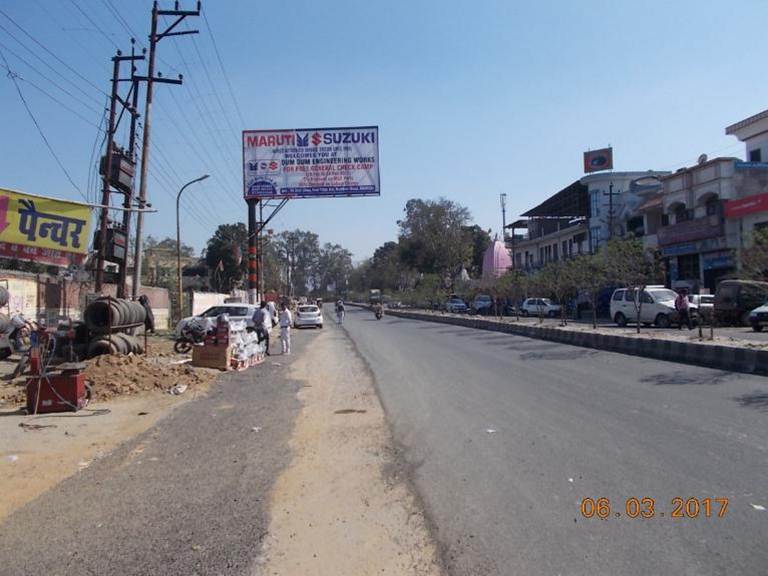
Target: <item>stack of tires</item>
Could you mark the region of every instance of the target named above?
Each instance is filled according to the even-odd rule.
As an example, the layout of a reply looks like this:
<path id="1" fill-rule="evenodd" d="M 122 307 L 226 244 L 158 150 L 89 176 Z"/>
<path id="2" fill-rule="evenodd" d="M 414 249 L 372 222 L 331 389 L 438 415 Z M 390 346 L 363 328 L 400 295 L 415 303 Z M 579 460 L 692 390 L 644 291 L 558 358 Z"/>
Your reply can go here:
<path id="1" fill-rule="evenodd" d="M 88 357 L 106 354 L 138 354 L 143 352 L 143 346 L 138 338 L 124 332 L 144 324 L 146 317 L 146 309 L 139 303 L 124 299 L 108 298 L 98 298 L 85 309 L 84 318 L 87 327 L 92 336 L 88 348 Z"/>

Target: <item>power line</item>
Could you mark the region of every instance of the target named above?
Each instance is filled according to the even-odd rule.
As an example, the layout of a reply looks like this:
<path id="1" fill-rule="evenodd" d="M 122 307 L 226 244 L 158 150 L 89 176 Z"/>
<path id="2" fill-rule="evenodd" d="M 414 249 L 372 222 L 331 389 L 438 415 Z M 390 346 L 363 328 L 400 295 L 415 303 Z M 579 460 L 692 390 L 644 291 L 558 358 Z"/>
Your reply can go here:
<path id="1" fill-rule="evenodd" d="M 213 33 L 211 28 L 205 11 L 202 11 L 202 16 L 209 33 L 219 65 L 223 75 L 231 98 L 235 106 L 235 108 L 242 126 L 245 128 L 246 125 L 237 100 L 234 95 L 234 91 L 225 68 Z"/>
<path id="2" fill-rule="evenodd" d="M 85 107 L 98 114 L 98 110 L 91 105 L 60 85 L 42 72 L 20 55 L 0 41 L 0 47 L 12 55 L 52 85 L 69 96 L 71 98 L 77 101 Z"/>
<path id="3" fill-rule="evenodd" d="M 11 17 L 4 11 L 0 8 L 0 14 L 1 14 L 12 23 L 26 36 L 62 65 L 99 92 L 109 97 L 109 95 L 96 85 L 64 61 L 57 55 L 40 42 L 30 34 Z"/>
<path id="4" fill-rule="evenodd" d="M 3 59 L 6 64 L 0 66 L 6 70 L 10 78 L 11 76 L 14 80 L 20 80 L 42 93 L 65 109 L 93 127 L 99 128 L 94 122 L 88 119 L 78 112 L 64 103 L 44 89 L 33 82 L 24 78 L 10 68 L 7 64 L 7 61 L 4 56 Z"/>
<path id="5" fill-rule="evenodd" d="M 86 91 L 80 86 L 69 78 L 68 78 L 37 54 L 23 42 L 0 23 L 0 30 L 2 30 L 38 60 L 57 75 L 70 84 L 83 94 L 95 102 L 99 101 L 90 93 Z M 14 53 L 20 60 L 22 58 Z M 9 48 L 8 51 L 13 53 Z"/>
<path id="6" fill-rule="evenodd" d="M 119 49 L 118 44 L 105 33 L 102 29 L 102 27 L 93 20 L 77 3 L 75 0 L 70 0 L 70 2 L 88 21 L 103 37 L 117 49 Z"/>
<path id="7" fill-rule="evenodd" d="M 88 199 L 74 181 L 59 158 L 48 140 L 30 108 L 25 98 L 17 81 L 16 74 L 11 71 L 4 53 L 0 50 L 0 56 L 5 64 L 6 69 L 8 69 L 8 75 L 11 79 L 22 102 L 26 110 L 50 152 L 70 183 L 88 203 Z"/>

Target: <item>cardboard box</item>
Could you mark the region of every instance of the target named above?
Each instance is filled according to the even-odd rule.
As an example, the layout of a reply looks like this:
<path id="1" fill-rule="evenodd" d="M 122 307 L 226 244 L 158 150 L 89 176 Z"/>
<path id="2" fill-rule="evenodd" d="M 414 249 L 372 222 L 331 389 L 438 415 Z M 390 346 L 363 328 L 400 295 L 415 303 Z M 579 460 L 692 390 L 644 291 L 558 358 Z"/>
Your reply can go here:
<path id="1" fill-rule="evenodd" d="M 230 360 L 232 356 L 233 345 L 223 346 L 208 346 L 194 346 L 192 352 L 192 365 L 194 366 L 211 368 L 223 370 L 228 370 L 230 367 Z"/>

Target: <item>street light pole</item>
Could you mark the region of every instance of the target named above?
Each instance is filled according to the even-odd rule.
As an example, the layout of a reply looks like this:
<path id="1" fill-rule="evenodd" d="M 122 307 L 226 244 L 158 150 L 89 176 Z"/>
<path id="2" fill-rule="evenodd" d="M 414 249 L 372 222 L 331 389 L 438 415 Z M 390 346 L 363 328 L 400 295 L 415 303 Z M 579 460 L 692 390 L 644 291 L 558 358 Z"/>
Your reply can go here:
<path id="1" fill-rule="evenodd" d="M 192 184 L 202 181 L 208 178 L 209 174 L 206 174 L 185 184 L 178 192 L 176 202 L 176 217 L 177 239 L 177 302 L 179 318 L 180 319 L 183 312 L 183 301 L 181 266 L 181 246 L 180 223 L 180 198 L 185 189 Z"/>

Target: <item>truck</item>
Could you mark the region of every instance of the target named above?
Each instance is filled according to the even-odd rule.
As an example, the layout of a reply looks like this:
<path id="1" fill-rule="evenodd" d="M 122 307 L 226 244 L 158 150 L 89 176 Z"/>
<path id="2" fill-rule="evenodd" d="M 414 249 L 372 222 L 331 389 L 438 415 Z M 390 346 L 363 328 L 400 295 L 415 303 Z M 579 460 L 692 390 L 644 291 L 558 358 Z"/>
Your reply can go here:
<path id="1" fill-rule="evenodd" d="M 370 289 L 369 294 L 369 305 L 379 304 L 383 303 L 382 302 L 382 295 L 380 289 Z"/>

